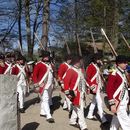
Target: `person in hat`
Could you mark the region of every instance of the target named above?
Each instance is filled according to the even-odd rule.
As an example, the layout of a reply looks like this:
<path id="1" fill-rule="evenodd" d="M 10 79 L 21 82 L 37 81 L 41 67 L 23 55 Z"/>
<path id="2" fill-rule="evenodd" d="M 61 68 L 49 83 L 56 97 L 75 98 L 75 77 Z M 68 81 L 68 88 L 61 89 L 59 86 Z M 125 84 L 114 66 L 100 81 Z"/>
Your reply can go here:
<path id="1" fill-rule="evenodd" d="M 47 51 L 42 50 L 40 53 L 41 60 L 35 64 L 33 74 L 33 81 L 35 86 L 39 88 L 39 92 L 41 96 L 41 107 L 40 116 L 46 117 L 46 120 L 50 123 L 54 123 L 54 120 L 52 116 L 50 111 L 50 107 L 52 104 L 52 98 L 53 86 L 53 82 L 54 78 L 53 75 L 53 71 L 50 61 L 50 53 Z"/>
<path id="2" fill-rule="evenodd" d="M 72 56 L 70 55 L 66 55 L 65 57 L 65 61 L 62 63 L 60 65 L 58 69 L 58 80 L 60 84 L 61 88 L 61 91 L 64 91 L 64 85 L 63 81 L 67 71 L 71 66 L 70 64 L 72 59 Z M 63 110 L 69 109 L 67 110 L 71 111 L 71 105 L 72 103 L 71 102 L 67 97 L 66 95 L 65 98 L 63 105 Z"/>
<path id="3" fill-rule="evenodd" d="M 100 70 L 101 65 L 102 67 L 101 55 L 100 55 L 98 53 L 94 54 L 94 55 L 91 62 L 88 66 L 86 70 L 86 80 L 88 88 L 88 90 L 92 95 L 93 93 L 93 98 L 91 103 L 89 109 L 87 117 L 87 119 L 93 120 L 97 120 L 95 116 L 92 114 L 94 114 L 94 110 L 97 104 L 98 111 L 101 121 L 101 125 L 104 125 L 108 123 L 108 122 L 104 114 L 103 109 L 103 104 L 102 102 L 100 90 L 103 85 L 102 83 L 102 79 L 100 73 L 101 73 Z"/>
<path id="4" fill-rule="evenodd" d="M 83 72 L 81 68 L 81 64 L 82 58 L 79 56 L 74 56 L 72 59 L 72 64 L 71 62 L 72 67 L 70 67 L 67 71 L 63 81 L 64 83 L 64 92 L 68 98 L 69 98 L 73 105 L 72 113 L 70 118 L 69 121 L 70 125 L 76 127 L 80 127 L 81 130 L 88 130 L 87 127 L 84 116 L 84 111 L 83 107 L 84 108 L 83 104 L 85 88 L 86 88 L 86 83 Z M 78 118 L 78 123 L 77 121 Z"/>
<path id="5" fill-rule="evenodd" d="M 0 53 L 0 74 L 4 74 L 4 73 L 6 69 L 6 65 L 4 59 L 5 61 L 5 57 L 3 53 Z"/>
<path id="6" fill-rule="evenodd" d="M 109 75 L 107 84 L 106 89 L 107 94 L 110 107 L 110 111 L 114 114 L 112 120 L 110 130 L 118 130 L 121 125 L 122 130 L 130 130 L 130 119 L 127 113 L 127 105 L 129 101 L 128 90 L 128 82 L 125 74 L 126 68 L 128 64 L 128 60 L 126 56 L 122 55 L 120 55 L 116 57 L 116 66 L 115 71 L 114 71 Z"/>
<path id="7" fill-rule="evenodd" d="M 24 113 L 25 111 L 24 102 L 27 90 L 27 71 L 28 71 L 25 66 L 25 60 L 24 56 L 23 56 L 20 54 L 19 53 L 16 57 L 16 63 L 13 67 L 12 69 L 12 73 L 10 74 L 15 75 L 17 75 L 18 80 L 17 87 L 18 97 L 19 105 L 19 109 L 21 113 Z"/>

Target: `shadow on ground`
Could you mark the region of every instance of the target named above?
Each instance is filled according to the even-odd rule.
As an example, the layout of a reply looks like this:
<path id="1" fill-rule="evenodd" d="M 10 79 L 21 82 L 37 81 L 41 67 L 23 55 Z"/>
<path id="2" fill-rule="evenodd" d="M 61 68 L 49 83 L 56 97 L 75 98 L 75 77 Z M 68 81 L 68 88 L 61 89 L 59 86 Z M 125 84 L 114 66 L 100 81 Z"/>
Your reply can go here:
<path id="1" fill-rule="evenodd" d="M 25 110 L 29 108 L 30 106 L 40 102 L 40 97 L 38 96 L 34 98 L 27 101 L 26 101 L 24 105 L 25 105 Z"/>
<path id="2" fill-rule="evenodd" d="M 53 106 L 51 106 L 51 114 L 53 114 L 55 110 L 59 109 L 61 105 L 61 98 L 62 100 L 61 96 L 55 96 L 52 98 Z"/>
<path id="3" fill-rule="evenodd" d="M 111 121 L 112 119 L 112 115 L 107 113 L 104 111 L 106 119 L 108 120 L 108 123 L 104 124 L 101 124 L 100 126 L 101 130 L 109 130 L 110 128 Z M 101 122 L 100 117 L 98 113 L 97 105 L 94 110 L 94 115 L 99 122 Z M 90 105 L 90 103 L 84 110 L 84 115 L 86 119 L 88 114 L 88 113 Z"/>
<path id="4" fill-rule="evenodd" d="M 36 130 L 39 125 L 40 124 L 36 122 L 32 122 L 27 124 L 21 129 L 24 130 Z"/>

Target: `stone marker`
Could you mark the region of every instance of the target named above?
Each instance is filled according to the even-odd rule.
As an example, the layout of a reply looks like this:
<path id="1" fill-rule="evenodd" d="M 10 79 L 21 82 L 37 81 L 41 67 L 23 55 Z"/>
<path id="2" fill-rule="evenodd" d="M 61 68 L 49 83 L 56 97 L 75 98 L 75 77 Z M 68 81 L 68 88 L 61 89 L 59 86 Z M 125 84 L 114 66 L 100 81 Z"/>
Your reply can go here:
<path id="1" fill-rule="evenodd" d="M 20 117 L 18 113 L 17 96 L 17 88 L 16 90 L 17 82 L 17 77 L 13 75 L 0 75 L 0 130 L 20 130 L 19 126 L 20 122 L 19 124 L 20 120 L 19 122 Z"/>

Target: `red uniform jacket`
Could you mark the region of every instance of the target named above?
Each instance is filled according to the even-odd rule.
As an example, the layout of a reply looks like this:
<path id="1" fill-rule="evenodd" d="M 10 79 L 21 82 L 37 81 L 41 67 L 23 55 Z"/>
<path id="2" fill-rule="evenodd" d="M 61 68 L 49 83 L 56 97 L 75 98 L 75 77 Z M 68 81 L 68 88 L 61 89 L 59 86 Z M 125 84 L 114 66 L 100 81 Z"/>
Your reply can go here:
<path id="1" fill-rule="evenodd" d="M 47 71 L 47 68 L 45 64 L 41 61 L 39 61 L 39 62 L 35 64 L 33 72 L 33 82 L 35 83 L 39 83 L 44 75 Z"/>
<path id="2" fill-rule="evenodd" d="M 11 74 L 16 75 L 18 75 L 20 71 L 18 67 L 17 68 L 17 64 L 16 64 L 12 66 L 12 70 Z M 28 75 L 28 69 L 26 67 L 25 70 L 26 76 L 29 76 Z M 28 77 L 26 77 L 26 78 L 27 78 Z"/>
<path id="3" fill-rule="evenodd" d="M 99 75 L 100 77 L 99 72 L 99 70 L 94 63 L 92 63 L 87 67 L 86 72 L 86 81 L 88 85 L 88 86 L 90 89 L 91 90 L 92 90 L 95 94 L 98 88 L 98 84 L 97 79 Z M 95 88 L 94 89 L 94 87 L 95 87 Z"/>
<path id="4" fill-rule="evenodd" d="M 12 73 L 10 74 L 14 75 L 18 75 L 19 71 L 19 69 L 15 64 L 12 68 Z"/>
<path id="5" fill-rule="evenodd" d="M 5 71 L 7 67 L 5 63 L 1 63 L 0 66 L 0 74 L 4 74 Z"/>
<path id="6" fill-rule="evenodd" d="M 59 66 L 58 73 L 58 79 L 60 80 L 64 80 L 62 79 L 67 70 L 68 70 L 69 66 L 65 61 L 64 63 L 63 63 Z"/>
<path id="7" fill-rule="evenodd" d="M 13 66 L 12 63 L 9 63 L 5 62 L 6 69 L 4 73 L 5 74 L 12 74 L 12 70 Z"/>
<path id="8" fill-rule="evenodd" d="M 72 102 L 73 104 L 78 106 L 79 104 L 80 106 L 80 93 L 78 89 L 79 82 L 78 84 L 75 88 L 75 85 L 78 79 L 79 75 L 73 68 L 69 68 L 67 72 L 66 71 L 66 75 L 64 79 L 64 88 L 65 92 L 67 90 L 75 90 L 73 91 L 77 94 L 76 95 L 72 100 Z"/>
<path id="9" fill-rule="evenodd" d="M 42 79 L 47 72 L 48 69 L 44 62 L 40 61 L 37 63 L 36 64 L 34 67 L 33 76 L 33 80 L 34 84 L 38 83 L 39 85 L 39 81 L 40 83 Z M 39 93 L 42 94 L 45 86 L 44 81 L 43 80 L 43 84 L 44 85 L 40 86 Z"/>
<path id="10" fill-rule="evenodd" d="M 118 108 L 118 107 L 120 103 L 123 98 L 123 96 L 124 92 L 129 91 L 125 88 L 128 86 L 125 86 L 125 82 L 127 81 L 123 78 L 121 73 L 117 70 L 116 70 L 109 75 L 107 84 L 106 89 L 107 94 L 110 105 L 115 103 L 117 108 Z M 116 90 L 118 89 L 119 91 Z M 120 86 L 120 90 L 119 88 Z"/>

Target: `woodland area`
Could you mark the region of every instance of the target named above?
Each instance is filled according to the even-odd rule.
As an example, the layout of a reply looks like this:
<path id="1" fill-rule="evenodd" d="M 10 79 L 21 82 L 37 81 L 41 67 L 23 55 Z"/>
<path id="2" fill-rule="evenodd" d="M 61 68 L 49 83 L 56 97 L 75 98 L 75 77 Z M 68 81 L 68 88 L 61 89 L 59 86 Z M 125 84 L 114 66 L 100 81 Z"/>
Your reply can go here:
<path id="1" fill-rule="evenodd" d="M 56 57 L 62 57 L 66 52 L 70 53 L 69 49 L 74 53 L 78 53 L 84 56 L 99 51 L 104 54 L 104 56 L 111 54 L 111 52 L 106 45 L 107 41 L 101 32 L 101 28 L 103 28 L 117 53 L 122 54 L 128 55 L 130 50 L 129 44 L 130 38 L 130 0 L 10 0 L 0 0 L 0 50 L 3 52 L 15 50 L 20 49 L 29 59 L 33 59 L 37 52 L 38 48 L 48 49 L 55 52 Z M 102 43 L 102 47 L 98 47 L 98 43 Z"/>

